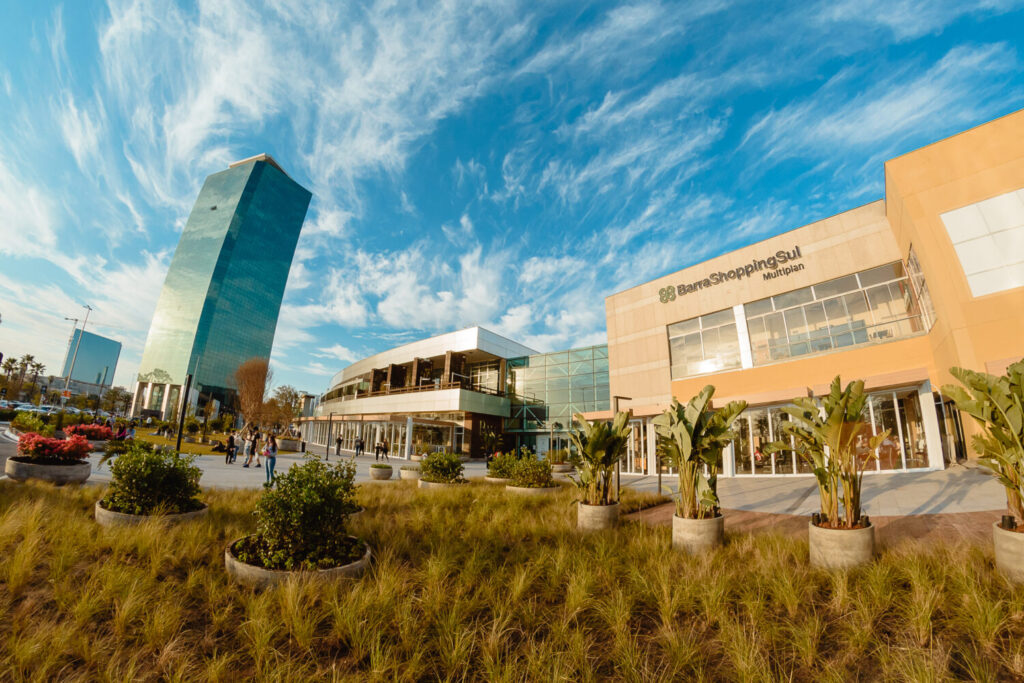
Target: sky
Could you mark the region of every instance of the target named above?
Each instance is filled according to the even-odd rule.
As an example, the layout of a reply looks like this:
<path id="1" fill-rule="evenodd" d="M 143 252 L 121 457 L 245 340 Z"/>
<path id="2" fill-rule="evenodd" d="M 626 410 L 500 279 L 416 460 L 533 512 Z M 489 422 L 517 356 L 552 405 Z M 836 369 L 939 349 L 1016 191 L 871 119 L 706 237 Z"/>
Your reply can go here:
<path id="1" fill-rule="evenodd" d="M 436 3 L 295 0 L 170 2 L 120 0 L 52 3 L 0 1 L 0 353 L 33 355 L 59 373 L 74 322 L 91 305 L 88 329 L 124 343 L 115 383 L 131 387 L 166 270 L 204 178 L 234 161 L 266 151 L 313 195 L 290 274 L 271 358 L 276 382 L 319 394 L 331 375 L 354 360 L 417 338 L 479 324 L 543 352 L 604 342 L 604 296 L 884 196 L 883 161 L 1024 107 L 1024 3 L 1009 1 L 823 0 L 819 2 L 643 2 L 621 4 L 442 0 Z"/>

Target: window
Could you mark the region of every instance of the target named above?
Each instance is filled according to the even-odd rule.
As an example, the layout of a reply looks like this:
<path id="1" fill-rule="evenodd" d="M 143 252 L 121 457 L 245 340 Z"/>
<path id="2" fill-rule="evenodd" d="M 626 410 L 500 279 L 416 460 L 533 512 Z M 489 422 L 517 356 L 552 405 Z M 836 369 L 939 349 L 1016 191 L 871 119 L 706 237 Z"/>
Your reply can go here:
<path id="1" fill-rule="evenodd" d="M 935 309 L 916 252 L 911 244 L 907 260 L 907 268 L 909 276 L 919 303 L 925 328 L 930 330 L 936 319 Z"/>
<path id="2" fill-rule="evenodd" d="M 668 330 L 672 377 L 675 379 L 740 367 L 741 363 L 736 322 L 732 309 L 726 309 L 696 318 L 669 325 Z"/>
<path id="3" fill-rule="evenodd" d="M 896 262 L 753 302 L 744 306 L 754 365 L 861 344 L 884 342 L 912 335 L 926 330 L 917 297 L 901 262 Z"/>
<path id="4" fill-rule="evenodd" d="M 941 218 L 951 240 L 967 279 L 972 295 L 976 297 L 1024 286 L 1024 188 L 1001 195 L 942 214 Z"/>

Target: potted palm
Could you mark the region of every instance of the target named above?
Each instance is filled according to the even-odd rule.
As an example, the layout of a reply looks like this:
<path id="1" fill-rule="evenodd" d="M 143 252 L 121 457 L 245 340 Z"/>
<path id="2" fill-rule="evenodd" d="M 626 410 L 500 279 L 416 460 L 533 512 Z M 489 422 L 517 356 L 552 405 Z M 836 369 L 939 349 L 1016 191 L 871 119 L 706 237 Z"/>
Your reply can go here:
<path id="1" fill-rule="evenodd" d="M 452 488 L 467 483 L 463 477 L 464 467 L 460 456 L 454 453 L 446 452 L 431 454 L 423 457 L 420 463 L 421 475 L 417 486 L 424 489 L 443 488 Z"/>
<path id="2" fill-rule="evenodd" d="M 551 465 L 549 461 L 531 457 L 517 460 L 512 470 L 509 482 L 505 489 L 519 495 L 534 496 L 557 492 L 562 488 L 553 480 Z"/>
<path id="3" fill-rule="evenodd" d="M 204 516 L 209 508 L 197 498 L 200 491 L 199 482 L 202 472 L 194 463 L 196 455 L 181 455 L 172 451 L 157 450 L 145 442 L 137 441 L 128 444 L 127 448 L 117 456 L 110 468 L 112 479 L 104 497 L 96 502 L 93 515 L 100 526 L 128 526 L 155 518 L 174 523 Z M 112 456 L 107 454 L 101 462 Z"/>
<path id="4" fill-rule="evenodd" d="M 235 582 L 258 586 L 268 586 L 284 581 L 289 577 L 304 574 L 325 578 L 360 575 L 369 564 L 371 552 L 367 543 L 347 533 L 349 516 L 360 509 L 356 501 L 355 464 L 351 462 L 326 463 L 317 459 L 310 459 L 301 465 L 291 467 L 284 475 L 279 475 L 258 501 L 255 512 L 257 523 L 256 533 L 236 540 L 225 549 L 225 563 L 228 574 Z"/>
<path id="5" fill-rule="evenodd" d="M 628 423 L 629 413 L 619 412 L 610 423 L 601 421 L 590 422 L 578 413 L 573 419 L 578 426 L 570 431 L 570 437 L 575 447 L 577 477 L 571 479 L 581 493 L 582 498 L 577 505 L 577 525 L 579 529 L 586 531 L 610 528 L 616 525 L 619 517 L 619 503 L 612 493 L 612 478 L 615 467 L 625 450 L 630 430 Z"/>
<path id="6" fill-rule="evenodd" d="M 731 441 L 732 424 L 747 406 L 746 401 L 734 401 L 718 410 L 712 410 L 711 403 L 715 388 L 708 384 L 684 406 L 674 399 L 672 405 L 653 420 L 658 437 L 658 447 L 661 455 L 678 473 L 679 490 L 676 499 L 676 511 L 673 517 L 672 547 L 694 555 L 721 545 L 724 534 L 724 522 L 717 494 L 717 476 L 723 450 Z"/>
<path id="7" fill-rule="evenodd" d="M 91 465 L 86 458 L 92 449 L 84 436 L 77 435 L 64 439 L 50 438 L 34 433 L 24 433 L 19 436 L 17 455 L 7 458 L 4 470 L 9 479 L 20 482 L 32 479 L 45 481 L 58 485 L 73 483 L 81 483 L 87 480 L 91 473 Z"/>
<path id="8" fill-rule="evenodd" d="M 836 376 L 832 382 L 829 394 L 820 398 L 812 396 L 794 399 L 792 405 L 782 407 L 790 419 L 779 424 L 782 439 L 767 446 L 766 453 L 789 452 L 794 453 L 808 463 L 816 479 L 820 500 L 820 513 L 815 513 L 809 525 L 810 562 L 814 566 L 829 568 L 848 568 L 868 563 L 874 554 L 875 540 L 874 528 L 861 509 L 861 492 L 863 473 L 868 464 L 877 456 L 876 448 L 889 434 L 888 430 L 870 437 L 871 427 L 861 418 L 867 399 L 863 381 L 859 380 L 842 387 L 840 377 Z M 857 448 L 859 441 L 868 443 L 867 453 L 859 454 Z"/>
<path id="9" fill-rule="evenodd" d="M 953 400 L 959 410 L 970 415 L 981 428 L 981 433 L 973 436 L 973 445 L 979 456 L 979 464 L 991 471 L 1004 486 L 1010 513 L 993 525 L 996 567 L 1014 582 L 1024 583 L 1024 360 L 1010 365 L 1005 375 L 999 376 L 953 367 L 950 373 L 967 388 L 947 384 L 941 391 Z"/>
<path id="10" fill-rule="evenodd" d="M 488 470 L 484 480 L 490 483 L 504 484 L 508 484 L 511 478 L 516 465 L 519 460 L 513 452 L 495 455 L 488 463 Z"/>

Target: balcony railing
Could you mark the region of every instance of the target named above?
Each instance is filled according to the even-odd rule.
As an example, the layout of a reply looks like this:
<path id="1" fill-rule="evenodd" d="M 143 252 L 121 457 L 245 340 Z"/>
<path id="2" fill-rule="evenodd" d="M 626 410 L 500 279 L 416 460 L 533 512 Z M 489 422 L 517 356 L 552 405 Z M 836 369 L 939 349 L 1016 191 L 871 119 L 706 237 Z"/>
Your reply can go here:
<path id="1" fill-rule="evenodd" d="M 465 380 L 454 380 L 445 382 L 428 383 L 417 386 L 405 386 L 392 388 L 385 385 L 381 390 L 325 398 L 324 402 L 337 401 L 348 401 L 371 397 L 376 397 L 456 389 L 462 389 L 495 396 L 504 396 L 504 393 L 490 387 L 472 384 Z"/>

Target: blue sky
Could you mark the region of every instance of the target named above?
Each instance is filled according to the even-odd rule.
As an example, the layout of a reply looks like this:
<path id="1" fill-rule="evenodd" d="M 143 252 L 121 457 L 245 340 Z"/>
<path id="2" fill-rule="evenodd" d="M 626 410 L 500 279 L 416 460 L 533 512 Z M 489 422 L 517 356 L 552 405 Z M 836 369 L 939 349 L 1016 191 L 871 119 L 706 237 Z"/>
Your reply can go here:
<path id="1" fill-rule="evenodd" d="M 347 3 L 288 0 L 186 4 L 140 0 L 54 4 L 1 1 L 0 51 L 0 352 L 35 354 L 56 373 L 81 304 L 94 306 L 89 329 L 124 342 L 116 382 L 133 383 L 152 312 L 177 239 L 204 178 L 241 158 L 268 151 L 313 195 L 286 293 L 272 358 L 277 382 L 322 392 L 330 375 L 354 359 L 426 335 L 479 323 L 543 351 L 602 342 L 604 337 L 604 296 L 735 248 L 882 197 L 884 160 L 1024 107 L 1023 3 L 881 0 L 792 3 L 728 2 L 598 4 L 529 2 Z"/>

